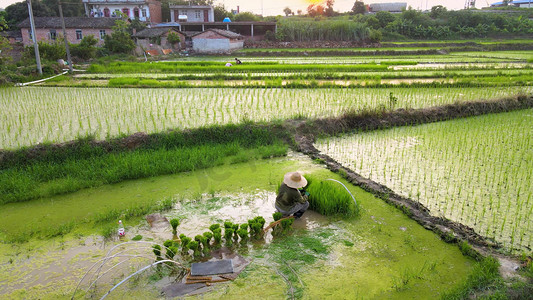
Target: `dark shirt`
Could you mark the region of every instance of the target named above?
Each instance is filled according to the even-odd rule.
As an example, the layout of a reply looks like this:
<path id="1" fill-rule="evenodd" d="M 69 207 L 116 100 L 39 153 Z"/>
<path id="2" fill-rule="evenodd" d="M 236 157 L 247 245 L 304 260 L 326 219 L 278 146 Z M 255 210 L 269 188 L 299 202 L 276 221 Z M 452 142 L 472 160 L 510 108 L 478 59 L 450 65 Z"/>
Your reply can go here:
<path id="1" fill-rule="evenodd" d="M 236 59 L 236 64 L 242 64 L 242 62 L 240 60 Z"/>
<path id="2" fill-rule="evenodd" d="M 298 203 L 305 203 L 306 201 L 302 196 L 300 192 L 296 189 L 288 187 L 285 183 L 282 183 L 279 189 L 279 192 L 276 199 L 276 206 L 285 211 L 288 211 Z"/>

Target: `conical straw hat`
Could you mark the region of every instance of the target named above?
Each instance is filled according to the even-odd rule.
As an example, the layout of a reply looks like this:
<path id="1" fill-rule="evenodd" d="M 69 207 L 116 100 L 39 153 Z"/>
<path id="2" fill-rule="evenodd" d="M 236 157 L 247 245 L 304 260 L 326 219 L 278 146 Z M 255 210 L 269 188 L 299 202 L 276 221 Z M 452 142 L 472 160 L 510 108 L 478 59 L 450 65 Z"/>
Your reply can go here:
<path id="1" fill-rule="evenodd" d="M 304 187 L 307 185 L 307 180 L 303 177 L 301 173 L 297 172 L 289 172 L 284 175 L 284 180 L 283 182 L 288 186 L 292 188 L 296 188 L 296 189 Z"/>

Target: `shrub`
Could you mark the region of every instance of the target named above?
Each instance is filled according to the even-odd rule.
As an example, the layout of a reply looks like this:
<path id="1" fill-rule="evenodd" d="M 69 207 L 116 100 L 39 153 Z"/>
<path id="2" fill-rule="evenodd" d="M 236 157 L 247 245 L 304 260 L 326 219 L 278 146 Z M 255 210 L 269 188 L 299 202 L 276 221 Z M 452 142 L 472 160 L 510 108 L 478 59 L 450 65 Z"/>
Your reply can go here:
<path id="1" fill-rule="evenodd" d="M 176 32 L 169 30 L 169 32 L 167 36 L 167 41 L 171 44 L 175 44 L 181 42 L 181 40 L 179 36 Z"/>
<path id="2" fill-rule="evenodd" d="M 71 54 L 74 56 L 79 58 L 83 60 L 87 60 L 96 57 L 97 49 L 96 45 L 98 42 L 96 38 L 92 35 L 90 35 L 83 37 L 83 38 L 79 44 L 75 44 L 71 45 Z"/>

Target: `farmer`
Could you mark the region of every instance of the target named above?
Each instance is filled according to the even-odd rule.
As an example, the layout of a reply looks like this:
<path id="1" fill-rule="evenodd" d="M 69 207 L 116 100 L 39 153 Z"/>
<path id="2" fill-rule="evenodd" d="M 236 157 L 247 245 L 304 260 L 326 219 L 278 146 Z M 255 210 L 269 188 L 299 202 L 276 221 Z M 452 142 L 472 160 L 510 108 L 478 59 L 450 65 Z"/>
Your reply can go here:
<path id="1" fill-rule="evenodd" d="M 276 199 L 275 206 L 277 210 L 282 213 L 285 218 L 292 215 L 297 219 L 301 217 L 308 208 L 310 203 L 307 200 L 307 195 L 302 195 L 299 189 L 305 187 L 307 184 L 307 180 L 298 172 L 290 172 L 285 174 L 283 182 L 279 188 L 279 192 Z"/>
<path id="2" fill-rule="evenodd" d="M 235 58 L 235 64 L 239 65 L 242 64 L 241 60 L 240 60 L 237 58 Z"/>

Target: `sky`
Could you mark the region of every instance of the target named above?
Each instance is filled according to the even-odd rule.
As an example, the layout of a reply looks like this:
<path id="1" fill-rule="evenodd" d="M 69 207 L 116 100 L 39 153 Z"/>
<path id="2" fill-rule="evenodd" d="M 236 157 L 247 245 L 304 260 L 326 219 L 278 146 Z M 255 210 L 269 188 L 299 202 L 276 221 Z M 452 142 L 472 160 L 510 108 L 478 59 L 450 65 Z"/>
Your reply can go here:
<path id="1" fill-rule="evenodd" d="M 236 9 L 239 5 L 241 12 L 246 11 L 258 14 L 262 14 L 266 16 L 271 15 L 283 15 L 283 9 L 287 7 L 291 8 L 295 12 L 300 9 L 305 12 L 308 5 L 312 2 L 321 1 L 319 0 L 215 0 L 215 4 L 224 4 L 227 10 Z M 442 5 L 451 10 L 455 10 L 464 8 L 465 0 L 450 0 L 446 1 L 432 0 L 366 0 L 364 4 L 376 3 L 405 2 L 414 9 L 420 9 L 424 10 L 429 9 L 433 6 L 438 5 Z M 335 0 L 334 6 L 334 10 L 344 12 L 351 10 L 352 7 L 355 0 Z M 497 1 L 495 0 L 477 0 L 476 7 L 479 8 L 488 6 L 488 4 Z M 0 0 L 0 8 L 4 8 L 9 5 L 17 2 L 21 2 L 21 0 Z"/>

